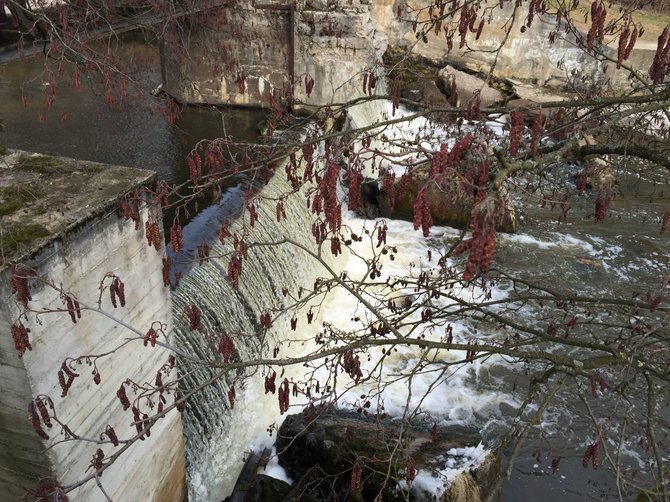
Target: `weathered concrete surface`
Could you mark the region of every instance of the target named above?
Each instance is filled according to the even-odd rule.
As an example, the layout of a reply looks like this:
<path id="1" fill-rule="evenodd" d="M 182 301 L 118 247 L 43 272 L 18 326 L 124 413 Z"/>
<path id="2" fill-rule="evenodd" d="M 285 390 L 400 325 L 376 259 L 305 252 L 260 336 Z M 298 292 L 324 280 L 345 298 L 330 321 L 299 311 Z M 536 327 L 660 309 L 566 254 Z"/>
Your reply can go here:
<path id="1" fill-rule="evenodd" d="M 108 166 L 93 162 L 85 162 L 59 157 L 48 156 L 19 151 L 11 151 L 0 157 L 0 267 L 24 259 L 27 254 L 34 253 L 49 242 L 56 240 L 69 230 L 110 210 L 110 204 L 125 192 L 150 180 L 155 173 L 132 168 Z"/>
<path id="2" fill-rule="evenodd" d="M 172 31 L 166 37 L 171 41 L 160 48 L 164 90 L 183 103 L 199 103 L 237 105 L 269 106 L 269 96 L 273 87 L 283 88 L 288 79 L 289 67 L 289 30 L 290 22 L 288 10 L 268 10 L 254 9 L 249 1 L 231 6 L 223 6 L 198 17 L 198 23 L 194 29 L 186 25 L 189 21 L 184 19 L 184 25 L 171 27 Z M 187 31 L 188 35 L 178 32 L 177 28 Z M 178 50 L 182 42 L 184 50 Z"/>
<path id="3" fill-rule="evenodd" d="M 292 12 L 286 3 L 235 3 L 223 6 L 198 18 L 199 24 L 175 26 L 166 38 L 172 42 L 163 47 L 162 55 L 164 90 L 181 102 L 229 105 L 269 106 L 272 89 L 284 90 L 293 78 L 293 97 L 298 105 L 321 106 L 350 100 L 363 94 L 363 73 L 371 71 L 381 76 L 381 57 L 389 45 L 442 66 L 448 65 L 501 79 L 514 79 L 545 87 L 573 89 L 600 84 L 617 89 L 630 87 L 626 70 L 616 70 L 615 64 L 604 64 L 577 46 L 575 35 L 558 28 L 554 16 L 537 15 L 532 27 L 522 31 L 527 12 L 522 8 L 514 10 L 515 2 L 505 2 L 502 8 L 492 0 L 482 35 L 477 42 L 471 34 L 465 47 L 459 48 L 458 33 L 450 51 L 443 31 L 437 35 L 433 32 L 418 40 L 412 21 L 416 17 L 426 20 L 429 0 L 330 0 L 299 0 Z M 642 44 L 631 53 L 628 63 L 635 68 L 646 71 L 654 56 L 654 49 Z M 601 49 L 610 56 L 615 56 L 614 39 Z M 307 93 L 307 82 L 312 78 L 314 83 L 311 92 Z M 504 26 L 511 26 L 508 36 Z M 184 44 L 181 50 L 177 41 Z"/>
<path id="4" fill-rule="evenodd" d="M 298 104 L 318 106 L 347 101 L 363 93 L 363 73 L 370 70 L 377 71 L 386 47 L 386 36 L 375 27 L 369 0 L 342 0 L 330 1 L 305 0 L 296 2 L 294 14 L 287 8 L 288 4 L 266 3 L 255 8 L 252 3 L 240 3 L 221 7 L 204 19 L 204 24 L 188 32 L 184 50 L 175 52 L 172 44 L 164 46 L 162 51 L 163 77 L 163 89 L 181 102 L 232 105 L 269 106 L 271 89 L 284 90 L 293 76 L 295 85 L 292 93 Z M 313 89 L 308 94 L 305 82 L 311 78 L 314 82 Z"/>
<path id="5" fill-rule="evenodd" d="M 358 1 L 338 0 L 328 2 L 326 6 L 316 4 L 320 2 L 308 2 L 304 11 L 299 12 L 296 34 L 296 76 L 309 75 L 315 80 L 314 89 L 309 97 L 305 91 L 303 82 L 296 86 L 295 96 L 299 101 L 308 105 L 327 105 L 333 103 L 342 103 L 363 95 L 363 76 L 365 72 L 371 71 L 375 73 L 379 82 L 375 92 L 384 90 L 382 74 L 379 69 L 382 63 L 382 58 L 387 46 L 387 37 L 377 26 L 371 15 L 371 1 Z"/>
<path id="6" fill-rule="evenodd" d="M 117 199 L 123 192 L 153 181 L 153 172 L 48 157 L 33 158 L 20 151 L 0 158 L 0 186 L 3 190 L 1 232 L 5 237 L 12 229 L 31 224 L 43 225 L 45 234 L 6 249 L 0 269 L 0 372 L 3 379 L 3 394 L 0 409 L 0 490 L 14 501 L 40 478 L 53 475 L 66 486 L 90 474 L 89 463 L 98 446 L 109 456 L 119 447 L 94 443 L 109 424 L 122 440 L 135 434 L 130 411 L 123 412 L 115 392 L 127 377 L 140 383 L 154 380 L 157 369 L 167 360 L 168 354 L 159 348 L 144 347 L 141 338 L 122 344 L 134 335 L 111 316 L 144 331 L 157 319 L 171 326 L 170 293 L 162 284 L 162 254 L 147 246 L 143 228 L 149 212 L 142 209 L 140 230 L 117 215 Z M 112 500 L 181 500 L 184 492 L 184 464 L 182 429 L 179 414 L 172 414 L 154 425 L 151 437 L 132 446 L 120 460 L 103 473 L 100 481 Z M 31 300 L 26 311 L 9 290 L 10 262 L 20 261 L 78 298 L 83 305 L 96 307 L 100 282 L 108 271 L 124 280 L 127 305 L 115 310 L 110 304 L 108 289 L 103 290 L 102 310 L 110 316 L 83 309 L 81 319 L 74 325 L 66 311 L 59 293 L 36 280 L 31 281 Z M 52 397 L 58 417 L 77 435 L 95 440 L 62 442 L 58 425 L 46 430 L 51 439 L 43 442 L 33 430 L 27 416 L 28 403 L 38 394 Z M 94 360 L 102 382 L 95 386 L 91 367 L 85 364 L 75 367 L 80 376 L 76 378 L 67 396 L 63 398 L 56 373 L 66 357 L 101 354 L 117 349 L 111 356 Z M 10 334 L 10 326 L 19 320 L 29 329 L 32 348 L 19 359 Z M 95 483 L 89 482 L 69 494 L 70 500 L 87 502 L 106 499 Z M 27 196 L 11 205 L 7 190 Z M 36 316 L 36 310 L 52 310 Z M 130 400 L 135 396 L 128 390 Z"/>

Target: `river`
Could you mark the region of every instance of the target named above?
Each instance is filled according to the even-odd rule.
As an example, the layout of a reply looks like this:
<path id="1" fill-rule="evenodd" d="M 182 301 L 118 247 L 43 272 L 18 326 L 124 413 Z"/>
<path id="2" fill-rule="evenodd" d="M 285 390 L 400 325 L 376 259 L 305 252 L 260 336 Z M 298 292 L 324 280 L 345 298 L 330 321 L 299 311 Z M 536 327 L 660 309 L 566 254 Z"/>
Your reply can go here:
<path id="1" fill-rule="evenodd" d="M 61 82 L 56 101 L 44 124 L 38 120 L 46 82 L 40 60 L 18 61 L 0 66 L 0 118 L 5 126 L 0 135 L 0 144 L 13 148 L 107 163 L 152 169 L 170 183 L 184 181 L 188 175 L 185 157 L 199 139 L 228 135 L 245 142 L 257 141 L 259 125 L 265 117 L 264 111 L 202 107 L 186 108 L 177 122 L 170 124 L 151 111 L 147 101 L 109 107 L 92 85 L 78 89 Z M 499 237 L 498 262 L 522 275 L 549 282 L 559 288 L 570 288 L 588 294 L 616 293 L 629 290 L 632 283 L 643 294 L 670 266 L 668 238 L 658 235 L 659 217 L 667 205 L 667 197 L 652 180 L 640 178 L 623 164 L 620 168 L 622 196 L 615 198 L 606 224 L 598 225 L 593 222 L 594 193 L 575 199 L 567 221 L 558 223 L 559 210 L 549 211 L 527 196 L 516 199 L 523 211 L 519 234 Z M 611 470 L 585 471 L 581 465 L 582 450 L 573 446 L 588 444 L 594 430 L 588 419 L 579 416 L 567 400 L 553 407 L 541 426 L 546 436 L 540 463 L 535 458 L 535 445 L 529 445 L 523 452 L 509 482 L 504 487 L 505 500 L 542 499 L 546 502 L 611 498 L 616 492 Z M 432 403 L 434 413 L 442 415 L 443 423 L 479 423 L 486 438 L 493 440 L 516 402 L 512 392 L 501 392 L 520 381 L 514 369 L 499 362 L 466 370 L 449 381 L 450 403 Z M 391 222 L 389 241 L 399 245 L 402 257 L 390 273 L 425 255 L 430 246 L 438 247 L 455 236 L 454 229 L 434 228 L 431 240 L 426 241 L 405 222 Z M 141 43 L 130 41 L 124 47 L 128 57 L 140 57 L 145 61 L 147 82 L 158 84 L 159 70 L 155 53 Z M 291 254 L 282 259 L 267 255 L 257 271 L 273 276 L 284 273 Z M 346 305 L 346 299 L 337 298 L 325 320 L 347 317 L 354 305 Z M 203 453 L 200 462 L 227 468 L 220 449 Z M 262 295 L 273 296 L 273 289 L 287 279 L 283 276 L 265 293 L 254 289 L 246 293 L 245 308 Z M 191 492 L 195 500 L 214 500 L 222 492 L 205 487 Z M 291 270 L 292 282 L 313 278 L 311 274 Z M 562 456 L 559 472 L 551 475 L 551 456 Z M 248 448 L 248 444 L 231 444 L 228 437 L 218 447 Z M 355 215 L 347 215 L 347 224 L 364 225 Z M 191 434 L 203 433 L 203 424 L 192 424 Z M 396 406 L 400 407 L 404 396 L 398 390 Z M 245 418 L 238 414 L 239 428 L 245 428 Z M 394 409 L 393 396 L 387 402 L 387 411 Z M 208 483 L 198 472 L 197 483 Z M 559 183 L 572 184 L 569 175 Z M 273 421 L 276 411 L 265 417 Z M 22 102 L 22 95 L 28 100 L 27 108 Z M 277 230 L 267 229 L 271 236 Z"/>

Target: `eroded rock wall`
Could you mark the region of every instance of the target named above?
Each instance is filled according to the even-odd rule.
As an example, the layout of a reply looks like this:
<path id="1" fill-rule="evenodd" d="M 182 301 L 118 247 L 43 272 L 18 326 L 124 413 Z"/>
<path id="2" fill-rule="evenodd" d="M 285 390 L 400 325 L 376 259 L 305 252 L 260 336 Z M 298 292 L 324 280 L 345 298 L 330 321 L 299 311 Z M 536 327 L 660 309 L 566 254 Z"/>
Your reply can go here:
<path id="1" fill-rule="evenodd" d="M 412 20 L 417 19 L 425 21 L 429 19 L 428 7 L 434 2 L 427 0 L 381 0 L 373 11 L 375 22 L 389 36 L 389 46 L 399 48 L 443 66 L 449 64 L 472 71 L 487 74 L 492 71 L 495 77 L 525 81 L 541 86 L 556 88 L 583 88 L 597 83 L 608 85 L 615 89 L 629 88 L 628 71 L 615 69 L 615 63 L 603 64 L 577 46 L 575 35 L 558 27 L 555 16 L 537 14 L 530 28 L 522 29 L 528 14 L 527 3 L 515 9 L 515 2 L 507 0 L 501 9 L 498 0 L 489 0 L 485 25 L 480 38 L 476 41 L 473 33 L 468 34 L 466 45 L 461 48 L 458 32 L 453 35 L 453 47 L 449 49 L 444 30 L 437 35 L 433 31 L 424 38 L 417 38 Z M 627 62 L 633 67 L 645 72 L 653 60 L 655 48 L 638 43 L 639 48 L 634 50 Z M 603 52 L 616 60 L 616 42 L 611 36 L 605 41 L 611 44 L 600 47 Z M 505 27 L 511 27 L 508 34 Z"/>

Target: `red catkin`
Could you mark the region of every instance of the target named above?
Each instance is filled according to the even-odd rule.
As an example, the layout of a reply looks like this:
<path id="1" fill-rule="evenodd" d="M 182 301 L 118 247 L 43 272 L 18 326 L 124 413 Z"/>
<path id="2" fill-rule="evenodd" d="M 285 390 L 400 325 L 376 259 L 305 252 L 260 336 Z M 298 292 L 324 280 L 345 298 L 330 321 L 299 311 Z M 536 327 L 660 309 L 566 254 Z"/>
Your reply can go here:
<path id="1" fill-rule="evenodd" d="M 119 445 L 119 440 L 117 435 L 114 429 L 109 425 L 106 428 L 105 433 L 115 447 Z"/>
<path id="2" fill-rule="evenodd" d="M 201 330 L 202 326 L 202 313 L 200 309 L 196 306 L 191 304 L 185 308 L 184 312 L 189 322 L 189 329 L 192 331 L 197 331 Z"/>
<path id="3" fill-rule="evenodd" d="M 516 111 L 511 113 L 511 127 L 509 135 L 509 152 L 510 156 L 515 157 L 520 149 L 522 139 L 525 128 L 523 113 L 518 111 Z"/>
<path id="4" fill-rule="evenodd" d="M 44 400 L 39 398 L 35 400 L 35 404 L 38 410 L 41 417 L 42 421 L 47 427 L 51 428 L 52 424 L 47 407 Z"/>
<path id="5" fill-rule="evenodd" d="M 362 486 L 361 479 L 362 470 L 360 462 L 357 460 L 354 464 L 351 474 L 350 483 L 350 488 L 352 492 L 360 492 Z"/>
<path id="6" fill-rule="evenodd" d="M 116 394 L 120 401 L 123 407 L 124 411 L 130 408 L 131 406 L 130 402 L 127 396 L 124 385 L 122 384 L 119 389 L 118 389 Z"/>
<path id="7" fill-rule="evenodd" d="M 662 220 L 660 229 L 659 234 L 663 234 L 666 230 L 668 227 L 669 222 L 670 224 L 670 207 L 669 209 L 665 211 L 662 217 Z"/>
<path id="8" fill-rule="evenodd" d="M 28 406 L 28 410 L 29 418 L 31 421 L 32 426 L 34 430 L 42 439 L 47 440 L 49 439 L 49 435 L 43 430 L 39 415 L 35 409 L 34 402 L 31 401 Z"/>
<path id="9" fill-rule="evenodd" d="M 236 393 L 234 385 L 229 389 L 228 393 L 228 397 L 231 409 L 233 409 L 235 404 L 236 397 Z"/>
<path id="10" fill-rule="evenodd" d="M 158 334 L 156 330 L 152 327 L 147 331 L 147 332 L 144 337 L 143 341 L 143 345 L 146 347 L 150 343 L 151 347 L 155 347 L 157 339 Z"/>
<path id="11" fill-rule="evenodd" d="M 233 341 L 230 336 L 225 333 L 221 335 L 219 343 L 219 352 L 223 357 L 225 363 L 228 363 L 235 349 Z"/>
<path id="12" fill-rule="evenodd" d="M 171 283 L 170 282 L 170 273 L 172 265 L 172 260 L 168 257 L 162 259 L 162 275 L 164 287 L 170 287 Z"/>
<path id="13" fill-rule="evenodd" d="M 28 302 L 32 300 L 29 290 L 28 283 L 28 270 L 24 267 L 20 265 L 14 265 L 11 267 L 10 282 L 11 293 L 16 295 L 17 300 L 25 307 L 27 307 Z"/>
<path id="14" fill-rule="evenodd" d="M 278 399 L 281 416 L 287 411 L 288 411 L 290 399 L 289 381 L 285 378 L 279 388 L 278 393 Z"/>
<path id="15" fill-rule="evenodd" d="M 158 252 L 162 246 L 162 239 L 160 229 L 158 222 L 154 219 L 149 219 L 145 224 L 145 234 L 149 247 L 153 246 Z"/>
<path id="16" fill-rule="evenodd" d="M 267 375 L 266 374 L 264 385 L 265 390 L 265 394 L 270 393 L 274 394 L 276 391 L 276 386 L 275 382 L 276 376 L 276 372 L 272 371 L 272 373 Z"/>
<path id="17" fill-rule="evenodd" d="M 66 307 L 72 321 L 72 322 L 76 324 L 77 320 L 77 318 L 73 300 L 70 296 L 66 296 Z"/>
<path id="18" fill-rule="evenodd" d="M 31 330 L 27 328 L 20 322 L 17 324 L 13 324 L 11 327 L 11 334 L 14 342 L 15 348 L 18 353 L 18 357 L 21 358 L 27 350 L 32 352 L 32 346 L 30 343 L 28 334 Z"/>
<path id="19" fill-rule="evenodd" d="M 343 360 L 343 365 L 345 370 L 350 377 L 357 383 L 362 376 L 363 376 L 360 365 L 360 359 L 358 355 L 354 356 L 353 351 L 349 350 L 344 353 Z"/>
<path id="20" fill-rule="evenodd" d="M 171 246 L 174 252 L 178 252 L 182 249 L 184 244 L 183 239 L 183 234 L 181 225 L 177 224 L 173 224 L 170 230 L 170 240 Z"/>

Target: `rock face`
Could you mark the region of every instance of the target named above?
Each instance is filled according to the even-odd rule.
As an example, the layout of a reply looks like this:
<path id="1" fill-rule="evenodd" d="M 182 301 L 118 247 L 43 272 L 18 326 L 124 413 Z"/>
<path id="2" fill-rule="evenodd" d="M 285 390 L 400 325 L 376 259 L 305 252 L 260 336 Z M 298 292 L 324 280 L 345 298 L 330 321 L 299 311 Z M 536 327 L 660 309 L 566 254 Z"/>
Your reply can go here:
<path id="1" fill-rule="evenodd" d="M 605 69 L 602 65 L 576 46 L 574 37 L 558 29 L 555 18 L 548 15 L 537 15 L 530 29 L 521 30 L 528 10 L 512 19 L 515 2 L 506 1 L 501 9 L 498 0 L 488 0 L 489 9 L 481 37 L 476 42 L 471 35 L 466 46 L 459 49 L 458 32 L 454 38 L 453 47 L 450 51 L 443 32 L 438 35 L 430 33 L 423 42 L 418 42 L 412 24 L 405 19 L 399 19 L 387 0 L 373 10 L 377 23 L 388 36 L 390 46 L 411 49 L 411 53 L 442 65 L 448 64 L 487 75 L 494 65 L 493 76 L 501 79 L 512 78 L 525 81 L 536 85 L 557 88 L 571 87 L 584 88 L 597 83 L 607 83 L 614 88 L 626 89 L 630 87 L 625 70 L 615 70 L 615 65 L 611 64 Z M 647 70 L 652 62 L 656 46 L 650 49 L 633 49 L 629 62 L 634 68 Z M 405 0 L 397 3 L 402 11 L 421 12 L 425 21 L 431 0 Z M 616 60 L 616 47 L 604 46 L 603 51 Z M 509 36 L 505 37 L 504 24 L 513 21 Z M 579 69 L 580 80 L 575 80 L 572 72 Z M 496 55 L 496 51 L 501 45 L 503 49 Z"/>
<path id="2" fill-rule="evenodd" d="M 346 101 L 363 93 L 363 74 L 378 67 L 386 47 L 386 36 L 376 28 L 369 1 L 326 0 L 304 0 L 296 2 L 294 10 L 289 4 L 269 3 L 254 7 L 250 4 L 237 2 L 230 6 L 222 6 L 204 20 L 205 25 L 190 32 L 183 52 L 165 46 L 162 50 L 163 78 L 164 90 L 182 102 L 260 106 L 269 106 L 272 89 L 284 90 L 289 81 L 294 80 L 293 96 L 300 105 L 317 106 Z"/>
<path id="3" fill-rule="evenodd" d="M 194 103 L 269 106 L 272 89 L 285 90 L 288 82 L 293 81 L 293 95 L 298 105 L 317 106 L 346 101 L 363 94 L 363 73 L 379 73 L 381 58 L 388 45 L 408 51 L 412 56 L 426 59 L 441 67 L 447 65 L 502 79 L 513 78 L 537 85 L 558 88 L 585 88 L 602 82 L 615 88 L 629 88 L 627 74 L 613 65 L 606 67 L 575 46 L 575 37 L 557 28 L 556 20 L 548 15 L 538 15 L 532 27 L 522 31 L 525 15 L 513 16 L 514 2 L 505 2 L 501 9 L 498 0 L 489 0 L 491 9 L 487 11 L 486 23 L 480 40 L 469 39 L 465 48 L 458 49 L 458 39 L 450 51 L 443 33 L 429 35 L 418 41 L 409 15 L 398 17 L 397 12 L 419 12 L 426 17 L 430 0 L 300 0 L 294 4 L 277 2 L 258 4 L 238 2 L 218 7 L 199 17 L 200 24 L 193 27 L 176 25 L 167 28 L 166 38 L 176 41 L 184 37 L 184 47 L 164 46 L 161 55 L 164 90 L 184 103 Z M 476 88 L 481 88 L 484 101 L 494 103 L 500 101 L 501 95 L 467 78 L 463 84 L 462 102 Z M 647 70 L 654 56 L 654 49 L 634 49 L 629 59 L 632 67 Z M 605 46 L 601 49 L 610 56 L 615 55 L 616 48 Z M 505 26 L 512 26 L 507 36 Z"/>
<path id="4" fill-rule="evenodd" d="M 449 90 L 454 82 L 457 91 L 458 99 L 457 101 L 459 106 L 466 106 L 473 98 L 478 91 L 481 105 L 482 108 L 491 107 L 504 101 L 504 95 L 499 91 L 487 85 L 485 81 L 475 76 L 456 69 L 451 66 L 447 66 L 440 71 L 438 75 L 445 90 Z"/>
<path id="5" fill-rule="evenodd" d="M 378 90 L 384 90 L 381 77 L 376 69 L 380 64 L 387 45 L 387 37 L 377 27 L 371 16 L 370 1 L 332 0 L 328 2 L 307 2 L 305 9 L 297 13 L 296 44 L 296 74 L 297 82 L 295 96 L 301 103 L 315 106 L 347 101 L 363 94 L 363 76 L 366 71 L 376 72 L 376 79 L 380 81 Z M 304 83 L 304 78 L 300 81 L 300 75 L 309 75 L 315 81 L 311 95 L 307 94 Z"/>
<path id="6" fill-rule="evenodd" d="M 168 353 L 158 348 L 144 347 L 141 339 L 122 345 L 133 333 L 109 318 L 86 309 L 74 325 L 58 292 L 32 280 L 30 308 L 56 310 L 37 319 L 34 313 L 27 312 L 27 319 L 21 315 L 24 309 L 9 289 L 10 262 L 3 262 L 0 267 L 0 373 L 3 378 L 3 394 L 0 415 L 0 484 L 4 500 L 17 500 L 42 477 L 56 477 L 61 484 L 71 484 L 90 474 L 89 463 L 99 446 L 107 458 L 120 448 L 108 443 L 99 445 L 84 441 L 64 442 L 57 423 L 51 428 L 43 426 L 50 438 L 44 441 L 39 438 L 28 419 L 28 405 L 34 396 L 47 395 L 52 398 L 59 418 L 78 436 L 96 439 L 111 424 L 121 440 L 135 435 L 130 411 L 124 412 L 115 393 L 127 377 L 137 382 L 153 381 L 157 371 L 167 360 Z M 126 191 L 151 182 L 155 174 L 147 171 L 14 152 L 0 159 L 0 188 L 19 192 L 24 188 L 34 195 L 46 188 L 44 195 L 2 218 L 14 228 L 26 227 L 26 220 L 43 227 L 45 232 L 30 240 L 15 238 L 17 246 L 4 257 L 34 268 L 41 275 L 57 281 L 84 304 L 95 308 L 101 280 L 108 271 L 116 274 L 125 284 L 127 306 L 115 310 L 110 304 L 108 290 L 103 297 L 102 308 L 131 325 L 145 330 L 157 319 L 171 325 L 170 293 L 162 281 L 162 254 L 147 246 L 143 230 L 149 212 L 142 210 L 140 231 L 117 215 L 118 197 Z M 185 474 L 181 420 L 179 414 L 173 413 L 153 426 L 151 437 L 134 445 L 100 477 L 102 484 L 112 500 L 181 501 L 184 493 Z M 91 365 L 73 364 L 79 375 L 74 381 L 66 397 L 61 397 L 57 374 L 66 357 L 102 354 L 119 346 L 113 356 L 93 359 L 101 378 L 99 385 L 95 384 Z M 10 326 L 20 321 L 28 330 L 32 349 L 19 358 L 10 334 Z M 94 482 L 88 482 L 67 495 L 74 501 L 96 501 L 106 499 Z M 128 388 L 128 398 L 133 399 L 133 392 Z"/>

